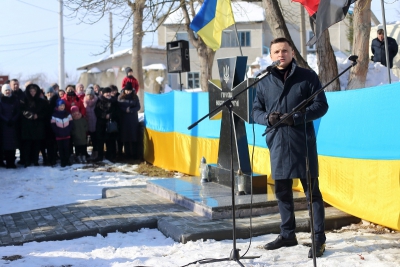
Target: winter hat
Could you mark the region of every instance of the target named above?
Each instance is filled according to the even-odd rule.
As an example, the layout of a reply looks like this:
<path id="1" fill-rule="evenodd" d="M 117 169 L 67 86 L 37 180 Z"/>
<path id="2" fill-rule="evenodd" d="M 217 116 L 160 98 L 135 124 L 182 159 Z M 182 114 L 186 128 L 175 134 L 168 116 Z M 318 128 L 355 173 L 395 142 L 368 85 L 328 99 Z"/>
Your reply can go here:
<path id="1" fill-rule="evenodd" d="M 56 103 L 56 106 L 57 108 L 62 105 L 65 105 L 65 101 L 61 99 L 58 99 Z"/>
<path id="2" fill-rule="evenodd" d="M 131 82 L 127 82 L 123 89 L 125 90 L 132 91 L 133 90 L 132 83 Z"/>
<path id="3" fill-rule="evenodd" d="M 53 87 L 50 87 L 44 90 L 45 92 L 45 94 L 50 93 L 54 93 L 54 91 Z"/>
<path id="4" fill-rule="evenodd" d="M 8 84 L 4 84 L 2 87 L 1 91 L 4 96 L 6 94 L 4 93 L 8 90 L 12 90 L 10 85 Z"/>
<path id="5" fill-rule="evenodd" d="M 128 73 L 132 71 L 132 68 L 128 67 L 126 67 L 125 70 L 127 77 L 128 75 Z"/>
<path id="6" fill-rule="evenodd" d="M 93 88 L 90 87 L 85 90 L 85 95 L 94 95 L 94 91 Z"/>
<path id="7" fill-rule="evenodd" d="M 71 110 L 71 114 L 76 113 L 74 112 L 79 112 L 79 108 L 76 106 L 72 106 L 70 112 Z"/>
<path id="8" fill-rule="evenodd" d="M 111 91 L 112 91 L 110 87 L 106 87 L 102 89 L 102 90 L 103 95 L 105 93 L 111 93 Z"/>

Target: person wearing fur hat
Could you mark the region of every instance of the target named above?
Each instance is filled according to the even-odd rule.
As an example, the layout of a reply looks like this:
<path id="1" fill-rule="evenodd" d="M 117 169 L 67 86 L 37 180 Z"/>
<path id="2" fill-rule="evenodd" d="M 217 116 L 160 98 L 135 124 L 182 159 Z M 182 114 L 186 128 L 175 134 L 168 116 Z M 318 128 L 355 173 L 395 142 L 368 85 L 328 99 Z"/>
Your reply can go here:
<path id="1" fill-rule="evenodd" d="M 102 161 L 104 154 L 104 144 L 106 144 L 106 159 L 114 162 L 116 155 L 116 140 L 119 133 L 108 133 L 106 130 L 108 120 L 109 121 L 118 121 L 118 107 L 116 102 L 112 100 L 111 95 L 111 88 L 107 87 L 102 90 L 102 94 L 97 101 L 95 109 L 95 113 L 97 118 L 96 124 L 96 128 L 98 151 L 98 157 L 94 161 Z"/>
<path id="2" fill-rule="evenodd" d="M 132 85 L 133 90 L 134 89 L 136 94 L 138 94 L 139 88 L 139 84 L 137 79 L 133 76 L 133 72 L 131 68 L 130 67 L 126 67 L 128 68 L 125 68 L 126 76 L 123 80 L 122 83 L 122 88 L 125 88 L 126 85 L 129 81 Z"/>
<path id="3" fill-rule="evenodd" d="M 4 155 L 6 162 L 6 168 L 16 168 L 15 161 L 15 153 L 18 145 L 17 134 L 17 123 L 20 113 L 20 103 L 18 99 L 15 95 L 12 95 L 12 90 L 10 84 L 4 84 L 1 89 L 2 95 L 0 98 L 0 148 L 0 152 L 3 152 L 4 150 Z M 0 153 L 1 160 L 2 165 L 4 165 L 3 160 L 3 154 Z"/>
<path id="4" fill-rule="evenodd" d="M 132 85 L 129 81 L 124 88 L 123 93 L 119 96 L 118 100 L 118 104 L 120 113 L 120 137 L 125 149 L 125 155 L 130 158 L 137 158 L 137 145 L 139 121 L 138 120 L 138 112 L 140 109 L 140 104 L 139 99 L 132 87 Z"/>
<path id="5" fill-rule="evenodd" d="M 85 96 L 85 92 L 84 85 L 80 83 L 76 84 L 76 94 L 83 103 L 83 100 Z"/>
<path id="6" fill-rule="evenodd" d="M 97 158 L 98 154 L 97 140 L 96 131 L 96 122 L 97 120 L 95 112 L 95 108 L 98 98 L 95 94 L 94 90 L 93 88 L 89 88 L 85 90 L 84 106 L 86 109 L 86 117 L 88 125 L 88 133 L 90 137 L 93 148 L 92 153 L 89 159 L 89 160 L 93 160 Z"/>
<path id="7" fill-rule="evenodd" d="M 29 167 L 32 163 L 36 166 L 38 166 L 39 153 L 40 145 L 41 140 L 45 138 L 44 129 L 44 124 L 45 116 L 47 108 L 47 104 L 45 100 L 40 98 L 40 89 L 38 85 L 34 84 L 29 84 L 26 88 L 25 93 L 25 97 L 24 101 L 21 105 L 21 114 L 22 112 L 21 121 L 21 135 L 23 151 L 24 163 L 24 167 Z"/>
<path id="8" fill-rule="evenodd" d="M 61 167 L 71 166 L 71 163 L 69 162 L 70 154 L 70 143 L 71 133 L 73 122 L 72 117 L 65 109 L 65 100 L 59 99 L 56 104 L 56 108 L 53 113 L 51 120 L 51 124 L 57 143 L 60 156 L 61 163 Z"/>
<path id="9" fill-rule="evenodd" d="M 69 113 L 72 106 L 76 106 L 78 107 L 81 114 L 85 117 L 86 115 L 86 110 L 83 104 L 83 100 L 82 102 L 78 96 L 77 96 L 74 88 L 72 85 L 68 85 L 66 89 L 66 93 L 62 98 L 65 102 L 66 107 L 66 111 Z"/>
<path id="10" fill-rule="evenodd" d="M 87 135 L 88 125 L 86 119 L 82 117 L 82 115 L 79 111 L 78 107 L 77 106 L 73 106 L 72 108 L 71 106 L 71 115 L 73 119 L 74 122 L 72 128 L 72 137 L 73 143 L 75 147 L 75 153 L 78 163 L 86 163 L 87 143 Z"/>

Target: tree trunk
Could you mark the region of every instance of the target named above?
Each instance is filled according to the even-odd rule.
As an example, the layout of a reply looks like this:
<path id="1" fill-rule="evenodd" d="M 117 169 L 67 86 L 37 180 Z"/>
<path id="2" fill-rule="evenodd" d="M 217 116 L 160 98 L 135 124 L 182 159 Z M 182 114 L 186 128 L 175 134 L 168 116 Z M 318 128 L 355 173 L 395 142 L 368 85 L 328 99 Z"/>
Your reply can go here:
<path id="1" fill-rule="evenodd" d="M 202 91 L 204 91 L 208 92 L 208 82 L 212 77 L 212 72 L 213 62 L 215 55 L 215 51 L 211 50 L 213 49 L 208 48 L 204 42 L 203 42 L 196 48 L 199 57 L 200 65 L 200 85 L 202 89 Z"/>
<path id="2" fill-rule="evenodd" d="M 316 44 L 317 62 L 319 73 L 319 78 L 323 86 L 325 85 L 338 75 L 338 71 L 336 58 L 334 52 L 330 43 L 330 39 L 329 30 L 325 30 L 322 35 L 319 39 Z M 339 79 L 334 80 L 324 91 L 340 91 L 340 84 Z"/>
<path id="3" fill-rule="evenodd" d="M 369 53 L 370 45 L 368 41 L 370 37 L 371 21 L 371 0 L 360 0 L 355 2 L 353 22 L 354 32 L 353 54 L 358 56 L 358 64 L 351 69 L 349 79 L 347 86 L 347 89 L 351 89 L 364 88 L 365 86 L 366 78 L 368 70 L 369 60 Z"/>
<path id="4" fill-rule="evenodd" d="M 139 112 L 143 112 L 145 107 L 144 106 L 144 81 L 143 77 L 142 54 L 142 42 L 144 34 L 143 29 L 143 11 L 145 7 L 145 0 L 135 0 L 135 3 L 130 4 L 133 14 L 133 20 L 132 55 L 132 68 L 134 77 L 138 80 L 140 88 L 138 95 L 140 101 L 141 107 Z"/>
<path id="5" fill-rule="evenodd" d="M 277 0 L 262 0 L 266 8 L 266 19 L 271 31 L 274 38 L 284 37 L 294 43 L 290 35 L 283 16 Z M 303 59 L 301 55 L 295 46 L 293 47 L 295 54 L 295 58 L 299 66 L 310 69 L 307 62 Z"/>

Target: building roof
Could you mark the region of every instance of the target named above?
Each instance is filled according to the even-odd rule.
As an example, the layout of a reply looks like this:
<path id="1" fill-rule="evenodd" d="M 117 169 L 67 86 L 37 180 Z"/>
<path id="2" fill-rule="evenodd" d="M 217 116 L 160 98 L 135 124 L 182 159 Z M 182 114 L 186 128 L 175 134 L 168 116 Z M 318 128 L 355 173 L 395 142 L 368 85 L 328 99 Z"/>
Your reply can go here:
<path id="1" fill-rule="evenodd" d="M 259 5 L 247 2 L 243 2 L 231 2 L 232 6 L 232 10 L 234 14 L 234 19 L 236 23 L 255 22 L 260 22 L 265 21 L 265 12 L 263 8 Z M 169 15 L 164 22 L 163 25 L 171 25 L 182 24 L 184 20 L 184 17 L 181 9 L 179 8 L 177 11 Z M 196 14 L 200 9 L 201 5 L 195 6 Z M 192 16 L 190 19 L 193 20 Z"/>
<path id="2" fill-rule="evenodd" d="M 128 54 L 132 54 L 132 48 L 128 48 L 128 49 L 121 50 L 109 55 L 106 55 L 100 59 L 97 60 L 84 65 L 77 68 L 77 70 L 85 70 L 89 68 L 93 65 L 112 59 L 123 56 Z M 145 50 L 165 50 L 166 48 L 165 46 L 153 45 L 149 46 L 143 46 L 142 49 Z"/>

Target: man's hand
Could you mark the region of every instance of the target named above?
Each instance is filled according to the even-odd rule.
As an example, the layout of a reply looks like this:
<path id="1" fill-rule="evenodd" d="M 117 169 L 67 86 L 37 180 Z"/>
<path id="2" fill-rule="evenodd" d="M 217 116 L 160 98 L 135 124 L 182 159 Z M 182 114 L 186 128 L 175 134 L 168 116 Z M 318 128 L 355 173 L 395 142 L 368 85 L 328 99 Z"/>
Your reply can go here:
<path id="1" fill-rule="evenodd" d="M 282 122 L 284 123 L 290 126 L 291 126 L 295 123 L 294 122 L 293 116 L 288 117 L 287 116 L 288 114 L 289 113 L 285 113 L 286 114 L 282 114 L 280 117 L 280 120 L 282 120 L 287 117 L 286 121 L 285 119 L 285 121 Z"/>
<path id="2" fill-rule="evenodd" d="M 283 115 L 279 112 L 276 111 L 271 113 L 268 116 L 268 120 L 270 125 L 272 126 L 277 123 L 280 119 L 280 115 Z"/>

